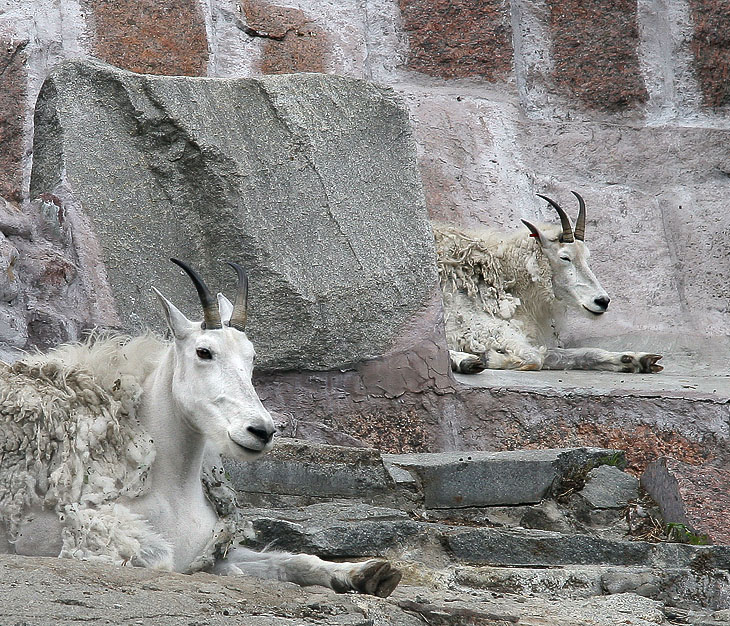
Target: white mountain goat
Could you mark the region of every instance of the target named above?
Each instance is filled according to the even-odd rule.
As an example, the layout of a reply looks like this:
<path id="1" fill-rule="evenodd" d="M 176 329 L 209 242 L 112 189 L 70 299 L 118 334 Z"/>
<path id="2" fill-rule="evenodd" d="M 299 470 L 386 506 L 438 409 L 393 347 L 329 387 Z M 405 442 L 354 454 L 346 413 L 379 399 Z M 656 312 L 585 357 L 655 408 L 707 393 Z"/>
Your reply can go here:
<path id="1" fill-rule="evenodd" d="M 557 328 L 569 305 L 590 316 L 598 317 L 607 310 L 610 299 L 589 267 L 589 251 L 584 242 L 586 213 L 584 199 L 573 191 L 579 202 L 579 214 L 574 231 L 567 215 L 555 201 L 541 195 L 559 214 L 562 226 L 544 224 L 538 227 L 522 219 L 528 230 L 508 234 L 487 229 L 473 230 L 439 226 L 434 228 L 444 305 L 447 342 L 450 349 L 452 370 L 464 373 L 476 373 L 486 368 L 528 370 L 551 369 L 585 369 L 624 372 L 655 373 L 664 369 L 657 363 L 661 355 L 638 352 L 612 352 L 591 348 L 560 349 Z"/>
<path id="2" fill-rule="evenodd" d="M 396 587 L 402 575 L 382 559 L 344 563 L 327 562 L 314 556 L 271 551 L 257 552 L 234 544 L 235 499 L 221 495 L 221 468 L 204 466 L 211 456 L 218 461 L 220 454 L 243 461 L 255 461 L 273 447 L 274 423 L 255 392 L 251 380 L 255 350 L 245 334 L 247 279 L 241 266 L 230 264 L 239 274 L 235 305 L 219 293 L 216 302 L 200 277 L 187 264 L 173 260 L 191 277 L 204 308 L 204 322 L 192 322 L 157 291 L 173 339 L 167 342 L 150 335 L 133 338 L 111 338 L 68 346 L 0 368 L 0 552 L 36 556 L 56 556 L 98 560 L 182 572 L 205 570 L 221 574 L 246 574 L 310 585 L 323 585 L 339 591 L 355 590 L 385 597 Z"/>

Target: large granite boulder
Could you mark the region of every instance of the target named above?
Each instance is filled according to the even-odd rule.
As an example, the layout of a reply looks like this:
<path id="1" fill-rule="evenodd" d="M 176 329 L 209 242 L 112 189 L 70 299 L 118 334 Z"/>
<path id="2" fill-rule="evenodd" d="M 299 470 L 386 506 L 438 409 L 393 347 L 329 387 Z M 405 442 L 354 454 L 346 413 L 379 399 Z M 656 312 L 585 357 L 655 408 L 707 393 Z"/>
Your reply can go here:
<path id="1" fill-rule="evenodd" d="M 160 327 L 161 314 L 149 286 L 154 285 L 191 315 L 201 316 L 192 285 L 167 259 L 172 256 L 186 260 L 202 272 L 211 289 L 232 291 L 234 276 L 223 260 L 237 260 L 250 270 L 249 334 L 256 344 L 262 369 L 326 369 L 346 366 L 383 353 L 395 343 L 401 327 L 426 305 L 436 284 L 434 255 L 408 117 L 392 90 L 349 78 L 310 74 L 269 76 L 252 79 L 215 79 L 138 75 L 96 62 L 74 61 L 62 64 L 46 81 L 37 101 L 31 194 L 53 193 L 77 214 L 77 245 L 88 292 L 99 301 L 96 322 L 129 330 L 144 326 Z"/>

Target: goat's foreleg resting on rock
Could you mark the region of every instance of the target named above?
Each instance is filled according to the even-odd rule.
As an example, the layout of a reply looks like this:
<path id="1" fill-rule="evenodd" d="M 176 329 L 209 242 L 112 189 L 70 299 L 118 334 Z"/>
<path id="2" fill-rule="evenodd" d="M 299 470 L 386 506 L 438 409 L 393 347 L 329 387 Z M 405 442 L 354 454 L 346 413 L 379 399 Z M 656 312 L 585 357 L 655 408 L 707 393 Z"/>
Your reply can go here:
<path id="1" fill-rule="evenodd" d="M 261 578 L 291 582 L 304 586 L 319 585 L 331 588 L 338 592 L 355 591 L 383 597 L 389 596 L 398 584 L 402 575 L 384 559 L 372 559 L 359 563 L 347 562 L 340 563 L 325 561 L 316 556 L 273 551 L 258 552 L 247 548 L 233 547 L 228 552 L 225 559 L 218 561 L 213 568 L 213 573 L 224 575 L 249 575 Z"/>
<path id="2" fill-rule="evenodd" d="M 549 348 L 541 369 L 562 370 L 580 369 L 585 370 L 600 370 L 630 373 L 656 373 L 662 371 L 663 367 L 656 362 L 663 357 L 661 355 L 639 352 L 611 352 L 600 349 L 590 348 Z"/>
<path id="3" fill-rule="evenodd" d="M 451 370 L 455 372 L 467 374 L 476 374 L 486 369 L 486 364 L 483 358 L 477 355 L 465 352 L 461 352 L 450 350 L 449 353 Z"/>
<path id="4" fill-rule="evenodd" d="M 528 355 L 518 356 L 508 351 L 497 349 L 488 349 L 477 355 L 466 352 L 449 351 L 452 371 L 465 374 L 475 374 L 487 369 L 510 370 L 541 370 L 542 356 L 537 350 Z"/>

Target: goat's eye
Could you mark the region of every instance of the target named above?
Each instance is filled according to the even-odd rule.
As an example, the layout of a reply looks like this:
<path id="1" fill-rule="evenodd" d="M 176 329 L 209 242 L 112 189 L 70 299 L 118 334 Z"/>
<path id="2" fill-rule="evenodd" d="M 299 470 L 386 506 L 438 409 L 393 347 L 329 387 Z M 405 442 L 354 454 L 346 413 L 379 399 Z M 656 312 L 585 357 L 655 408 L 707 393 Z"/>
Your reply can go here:
<path id="1" fill-rule="evenodd" d="M 571 262 L 571 258 L 566 256 L 560 256 L 561 260 L 568 262 Z"/>
<path id="2" fill-rule="evenodd" d="M 213 358 L 211 351 L 206 348 L 197 348 L 196 351 L 197 356 L 201 359 L 205 360 L 209 360 Z"/>

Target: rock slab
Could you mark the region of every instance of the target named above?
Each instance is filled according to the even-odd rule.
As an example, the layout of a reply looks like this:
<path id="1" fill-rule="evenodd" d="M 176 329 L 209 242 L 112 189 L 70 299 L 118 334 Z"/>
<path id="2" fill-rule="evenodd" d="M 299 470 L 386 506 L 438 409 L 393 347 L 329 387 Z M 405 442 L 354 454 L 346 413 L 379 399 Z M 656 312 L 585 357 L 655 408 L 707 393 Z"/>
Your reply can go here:
<path id="1" fill-rule="evenodd" d="M 661 457 L 649 465 L 641 477 L 641 485 L 658 504 L 665 522 L 685 527 L 700 540 L 706 539 L 715 543 L 726 545 L 730 544 L 730 533 L 727 526 L 727 512 L 730 507 L 730 500 L 727 494 L 727 486 L 730 481 L 730 474 L 727 470 L 709 465 L 693 465 L 668 457 Z"/>
<path id="2" fill-rule="evenodd" d="M 458 452 L 392 455 L 382 455 L 387 466 L 405 470 L 417 478 L 423 493 L 424 507 L 431 509 L 496 506 L 538 503 L 571 474 L 586 472 L 617 454 L 616 450 L 581 448 L 571 449 L 526 450 L 498 452 Z M 396 474 L 396 482 L 404 480 Z"/>
<path id="3" fill-rule="evenodd" d="M 327 369 L 346 366 L 383 353 L 394 344 L 400 328 L 425 306 L 436 284 L 433 245 L 408 117 L 393 91 L 364 81 L 325 75 L 291 75 L 241 79 L 216 79 L 139 75 L 93 61 L 70 61 L 59 66 L 44 83 L 36 106 L 32 196 L 62 188 L 69 191 L 89 220 L 123 329 L 160 325 L 161 316 L 150 286 L 155 285 L 190 315 L 201 316 L 191 283 L 166 259 L 183 258 L 200 271 L 213 291 L 224 287 L 231 294 L 235 274 L 222 261 L 235 260 L 250 269 L 249 333 L 259 353 L 259 369 Z"/>

